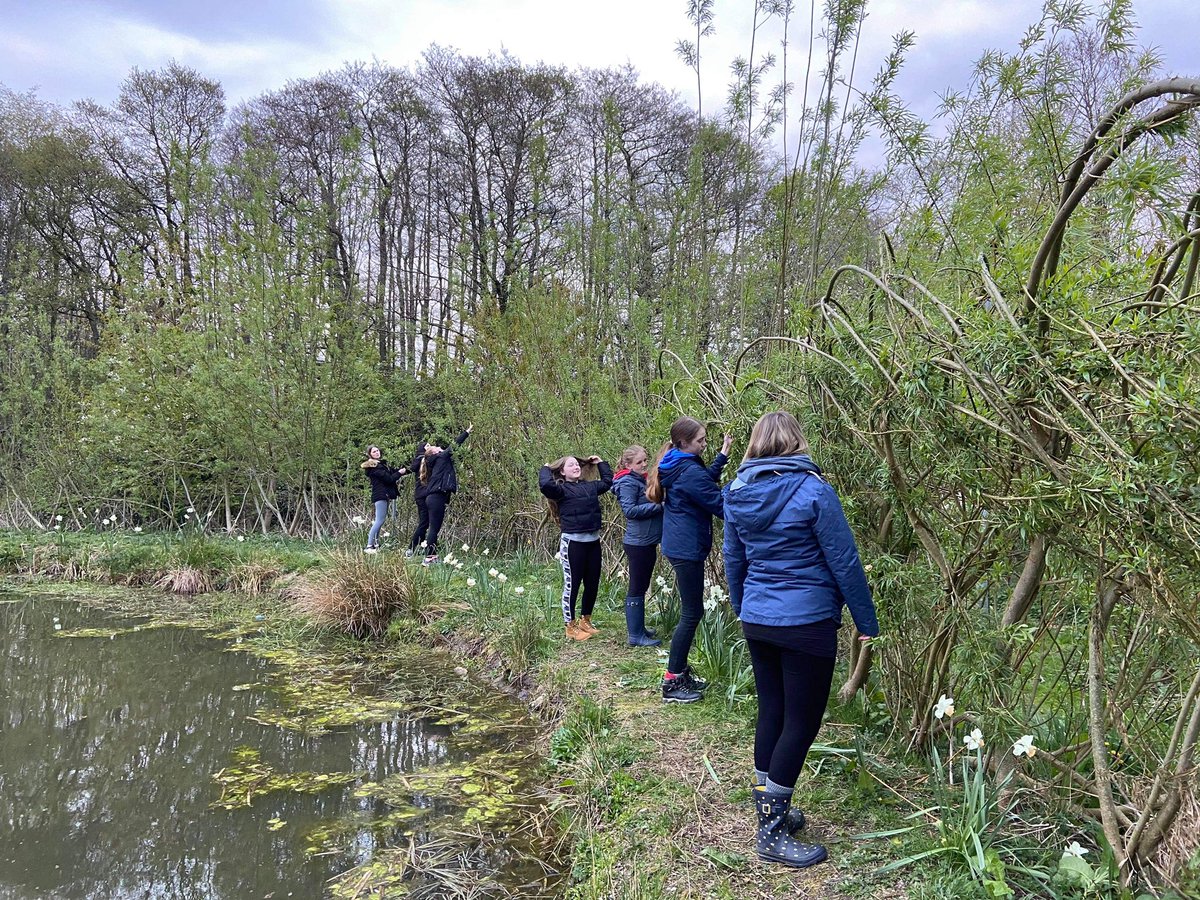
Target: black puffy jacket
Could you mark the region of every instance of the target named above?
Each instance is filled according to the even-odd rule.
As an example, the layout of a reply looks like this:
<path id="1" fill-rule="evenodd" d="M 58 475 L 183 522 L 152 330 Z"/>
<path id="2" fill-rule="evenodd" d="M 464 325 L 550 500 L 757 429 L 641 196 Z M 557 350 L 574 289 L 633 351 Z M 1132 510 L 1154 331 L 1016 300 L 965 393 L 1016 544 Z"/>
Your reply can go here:
<path id="1" fill-rule="evenodd" d="M 401 469 L 391 468 L 385 459 L 373 460 L 369 459 L 360 464 L 370 483 L 372 502 L 395 499 L 398 495 L 397 483 L 405 474 Z"/>
<path id="2" fill-rule="evenodd" d="M 419 500 L 431 493 L 443 493 L 449 496 L 457 492 L 458 484 L 452 449 L 444 448 L 441 453 L 431 456 L 425 454 L 426 442 L 422 441 L 418 446 L 414 461 L 413 471 L 416 475 L 415 499 Z M 453 442 L 460 447 L 469 436 L 469 432 L 463 430 Z M 422 461 L 426 461 L 427 473 L 425 480 L 420 478 L 420 468 Z"/>
<path id="3" fill-rule="evenodd" d="M 602 524 L 602 517 L 599 496 L 612 488 L 613 474 L 608 463 L 601 461 L 598 465 L 600 479 L 595 481 L 559 481 L 548 466 L 543 466 L 539 473 L 539 487 L 544 496 L 558 504 L 560 531 L 565 534 L 598 532 Z"/>

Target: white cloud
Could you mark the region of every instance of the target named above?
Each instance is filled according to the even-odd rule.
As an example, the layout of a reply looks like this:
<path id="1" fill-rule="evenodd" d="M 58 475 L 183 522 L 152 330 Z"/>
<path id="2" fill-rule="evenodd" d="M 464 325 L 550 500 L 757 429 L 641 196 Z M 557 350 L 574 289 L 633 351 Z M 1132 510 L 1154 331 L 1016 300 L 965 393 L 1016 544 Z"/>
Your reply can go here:
<path id="1" fill-rule="evenodd" d="M 107 12 L 102 3 L 29 5 L 0 31 L 0 81 L 17 91 L 40 84 L 43 98 L 62 104 L 88 96 L 109 103 L 132 66 L 159 68 L 174 59 L 222 82 L 231 104 L 281 86 L 290 79 L 314 76 L 349 61 L 377 59 L 399 67 L 415 65 L 428 47 L 437 42 L 471 56 L 507 51 L 522 62 L 603 67 L 632 64 L 645 79 L 659 82 L 691 104 L 696 102 L 696 75 L 674 54 L 676 41 L 691 37 L 685 0 L 609 0 L 605 3 L 565 0 L 317 0 L 286 15 L 237 15 L 232 4 L 210 14 L 228 17 L 221 28 L 199 27 L 207 8 L 197 0 L 187 0 L 193 5 L 168 28 L 158 6 L 144 17 Z M 1041 15 L 1038 0 L 998 3 L 981 0 L 872 0 L 862 32 L 854 80 L 866 87 L 899 30 L 915 30 L 918 39 L 897 87 L 921 114 L 929 115 L 942 89 L 966 86 L 976 59 L 988 48 L 1014 49 L 1027 27 Z M 752 0 L 715 0 L 713 35 L 701 43 L 704 112 L 716 113 L 724 106 L 733 58 L 750 54 L 753 5 Z M 789 33 L 788 79 L 802 91 L 809 25 L 807 6 L 798 5 Z M 1143 43 L 1164 45 L 1168 68 L 1177 71 L 1200 68 L 1183 64 L 1182 31 L 1158 27 L 1139 36 Z M 782 24 L 777 20 L 761 25 L 755 38 L 755 57 L 781 52 Z M 1157 23 L 1173 0 L 1138 0 L 1140 19 Z M 766 81 L 774 85 L 782 76 L 779 65 Z M 222 35 L 220 39 L 200 37 L 200 31 Z M 814 79 L 822 64 L 819 59 L 812 67 Z"/>

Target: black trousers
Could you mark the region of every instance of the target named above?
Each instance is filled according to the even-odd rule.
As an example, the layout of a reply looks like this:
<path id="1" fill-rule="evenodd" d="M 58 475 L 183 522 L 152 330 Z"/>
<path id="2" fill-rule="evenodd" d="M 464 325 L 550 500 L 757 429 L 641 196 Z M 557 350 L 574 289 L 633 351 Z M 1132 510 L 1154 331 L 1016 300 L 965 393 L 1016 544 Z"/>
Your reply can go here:
<path id="1" fill-rule="evenodd" d="M 704 560 L 679 560 L 667 558 L 674 571 L 681 600 L 681 615 L 672 637 L 667 669 L 672 674 L 680 674 L 688 663 L 688 658 L 697 628 L 703 616 Z"/>
<path id="2" fill-rule="evenodd" d="M 623 549 L 627 558 L 629 570 L 629 580 L 628 597 L 645 597 L 649 588 L 657 560 L 657 544 L 637 545 L 623 544 Z"/>
<path id="3" fill-rule="evenodd" d="M 410 543 L 410 550 L 415 553 L 419 546 L 422 540 L 425 540 L 430 521 L 429 510 L 426 501 L 426 497 L 416 498 L 416 503 L 419 519 L 417 527 L 412 536 Z"/>
<path id="4" fill-rule="evenodd" d="M 771 781 L 783 787 L 794 787 L 809 751 L 819 731 L 830 693 L 836 657 L 815 655 L 790 647 L 786 638 L 776 642 L 747 635 L 746 639 L 753 667 L 759 709 L 755 735 L 754 764 L 756 769 L 767 772 Z M 754 629 L 759 636 L 767 629 L 759 627 Z"/>
<path id="5" fill-rule="evenodd" d="M 425 499 L 429 514 L 429 530 L 428 528 L 426 555 L 433 555 L 437 553 L 438 540 L 445 517 L 447 508 L 450 498 L 450 494 L 439 492 L 431 492 Z"/>
<path id="6" fill-rule="evenodd" d="M 424 497 L 416 500 L 419 517 L 418 525 L 410 541 L 410 549 L 415 552 L 423 539 L 427 542 L 425 555 L 435 555 L 437 551 L 437 543 L 451 495 L 441 492 L 432 492 Z"/>

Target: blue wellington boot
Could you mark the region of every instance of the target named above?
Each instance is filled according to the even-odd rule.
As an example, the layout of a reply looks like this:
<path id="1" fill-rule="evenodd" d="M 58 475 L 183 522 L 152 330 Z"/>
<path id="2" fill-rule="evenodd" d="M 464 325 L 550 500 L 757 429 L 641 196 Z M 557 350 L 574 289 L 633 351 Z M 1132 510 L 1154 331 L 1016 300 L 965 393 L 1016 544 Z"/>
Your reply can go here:
<path id="1" fill-rule="evenodd" d="M 769 794 L 763 786 L 756 786 L 753 795 L 757 809 L 758 827 L 756 841 L 756 850 L 759 857 L 764 860 L 798 868 L 802 868 L 817 864 L 827 859 L 828 855 L 825 846 L 801 842 L 790 835 L 788 829 L 788 815 L 790 808 L 791 794 Z"/>
<path id="2" fill-rule="evenodd" d="M 654 638 L 646 633 L 644 625 L 644 597 L 625 597 L 625 612 L 627 628 L 627 642 L 629 646 L 642 647 L 655 647 L 661 645 L 661 641 Z"/>

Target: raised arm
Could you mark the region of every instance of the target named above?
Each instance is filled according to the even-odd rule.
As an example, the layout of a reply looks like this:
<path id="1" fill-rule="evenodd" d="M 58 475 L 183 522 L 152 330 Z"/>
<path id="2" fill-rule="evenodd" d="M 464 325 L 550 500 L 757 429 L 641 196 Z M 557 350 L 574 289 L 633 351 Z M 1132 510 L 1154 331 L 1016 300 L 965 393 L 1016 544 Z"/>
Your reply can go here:
<path id="1" fill-rule="evenodd" d="M 681 492 L 704 510 L 719 518 L 723 518 L 724 510 L 721 492 L 717 482 L 703 466 L 696 465 L 690 472 L 683 473 L 671 489 Z M 718 454 L 718 460 L 721 460 L 723 455 Z"/>
<path id="2" fill-rule="evenodd" d="M 548 498 L 557 501 L 562 500 L 565 494 L 562 484 L 556 481 L 552 471 L 549 466 L 543 465 L 539 472 L 539 488 L 542 494 Z"/>
<path id="3" fill-rule="evenodd" d="M 611 490 L 613 483 L 613 472 L 610 465 L 602 459 L 597 458 L 596 463 L 598 467 L 600 478 L 600 486 L 597 491 L 597 495 L 602 494 Z"/>

